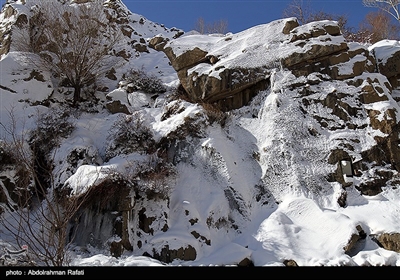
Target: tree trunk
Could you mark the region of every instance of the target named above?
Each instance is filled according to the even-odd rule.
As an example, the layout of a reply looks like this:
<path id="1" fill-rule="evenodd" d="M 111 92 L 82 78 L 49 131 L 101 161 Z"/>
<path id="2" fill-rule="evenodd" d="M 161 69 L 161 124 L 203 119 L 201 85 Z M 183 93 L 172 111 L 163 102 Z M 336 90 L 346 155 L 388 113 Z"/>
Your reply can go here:
<path id="1" fill-rule="evenodd" d="M 73 104 L 76 105 L 80 102 L 81 94 L 81 86 L 77 85 L 76 85 L 75 84 L 74 89 Z"/>

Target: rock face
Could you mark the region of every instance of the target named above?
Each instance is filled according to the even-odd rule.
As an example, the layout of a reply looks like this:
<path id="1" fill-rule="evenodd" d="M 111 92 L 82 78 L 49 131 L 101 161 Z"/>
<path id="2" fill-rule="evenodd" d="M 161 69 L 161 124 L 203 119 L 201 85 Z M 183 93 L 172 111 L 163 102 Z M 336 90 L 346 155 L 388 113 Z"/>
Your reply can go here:
<path id="1" fill-rule="evenodd" d="M 0 36 L 1 40 L 0 49 L 0 55 L 2 55 L 8 53 L 10 49 L 11 38 L 11 34 L 12 22 L 7 23 L 9 24 L 3 24 L 0 28 Z M 15 23 L 19 21 L 17 17 L 16 19 L 17 11 L 11 6 L 4 6 L 1 13 L 2 21 L 3 22 L 10 20 L 10 18 L 15 18 Z M 20 17 L 26 19 L 26 15 L 25 17 Z"/>
<path id="2" fill-rule="evenodd" d="M 234 35 L 230 34 L 220 37 L 210 37 L 210 35 L 187 35 L 162 45 L 162 49 L 170 60 L 172 65 L 177 72 L 182 85 L 192 100 L 196 102 L 218 103 L 223 109 L 230 110 L 246 105 L 257 92 L 270 86 L 271 71 L 277 67 L 290 69 L 298 76 L 306 75 L 317 72 L 329 75 L 333 79 L 346 79 L 359 75 L 365 71 L 370 72 L 374 70 L 374 60 L 367 50 L 359 45 L 348 45 L 345 41 L 336 22 L 328 21 L 310 23 L 300 27 L 296 18 L 288 18 L 252 28 Z M 151 39 L 155 44 L 164 41 L 158 37 Z M 272 29 L 274 36 L 270 36 Z"/>
<path id="3" fill-rule="evenodd" d="M 322 127 L 331 131 L 341 129 L 363 129 L 369 126 L 387 135 L 376 140 L 377 145 L 361 153 L 363 160 L 356 163 L 353 168 L 360 174 L 366 170 L 366 166 L 375 161 L 378 165 L 390 163 L 395 171 L 381 171 L 378 177 L 374 177 L 357 186 L 363 194 L 375 195 L 381 191 L 379 186 L 392 181 L 393 175 L 400 170 L 399 161 L 400 150 L 397 144 L 399 132 L 395 110 L 390 104 L 381 111 L 372 109 L 373 105 L 382 102 L 390 103 L 386 93 L 390 94 L 396 83 L 400 68 L 396 63 L 400 50 L 398 44 L 393 43 L 393 51 L 388 53 L 378 48 L 383 44 L 377 44 L 369 49 L 357 43 L 345 41 L 336 22 L 330 21 L 321 21 L 299 26 L 295 18 L 287 18 L 251 28 L 237 34 L 228 34 L 224 36 L 198 35 L 187 35 L 166 43 L 162 48 L 176 71 L 183 87 L 193 102 L 202 102 L 218 104 L 223 110 L 232 110 L 246 105 L 260 90 L 273 86 L 275 69 L 287 69 L 297 77 L 305 77 L 304 83 L 289 85 L 302 93 L 303 111 L 313 115 L 311 108 L 319 104 L 332 112 L 332 116 L 323 117 L 316 115 L 314 117 Z M 350 89 L 342 90 L 334 90 L 324 98 L 313 99 L 316 93 L 309 85 L 335 80 L 345 82 Z M 339 164 L 340 159 L 349 158 L 356 160 L 359 156 L 354 154 L 354 143 L 343 143 L 344 147 L 332 152 L 329 159 L 330 164 Z M 339 167 L 332 175 L 330 180 L 341 182 L 344 186 L 348 185 L 344 180 Z M 367 73 L 376 73 L 377 66 L 383 75 L 379 80 L 363 76 Z M 360 124 L 354 120 L 364 114 L 366 122 Z M 355 108 L 350 99 L 366 109 Z M 163 42 L 159 37 L 153 41 Z M 343 123 L 338 126 L 338 122 L 334 118 Z M 386 42 L 382 48 L 387 48 Z"/>

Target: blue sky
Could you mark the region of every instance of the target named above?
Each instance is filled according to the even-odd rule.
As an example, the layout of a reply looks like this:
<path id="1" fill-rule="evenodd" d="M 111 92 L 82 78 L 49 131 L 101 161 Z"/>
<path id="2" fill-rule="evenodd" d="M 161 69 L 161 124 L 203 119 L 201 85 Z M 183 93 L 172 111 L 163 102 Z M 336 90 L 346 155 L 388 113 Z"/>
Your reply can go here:
<path id="1" fill-rule="evenodd" d="M 171 0 L 124 0 L 123 2 L 129 7 L 132 12 L 139 14 L 152 21 L 165 24 L 168 27 L 175 27 L 183 29 L 185 31 L 190 31 L 195 25 L 196 20 L 201 16 L 207 22 L 213 22 L 221 19 L 227 21 L 229 31 L 235 33 L 259 24 L 266 23 L 283 17 L 283 11 L 293 0 L 241 0 L 237 1 L 231 0 Z M 323 11 L 333 14 L 343 14 L 348 16 L 350 26 L 357 27 L 359 23 L 367 13 L 376 9 L 364 7 L 361 0 L 339 0 L 333 1 L 323 0 L 304 0 L 304 4 L 309 1 L 312 10 L 319 11 Z"/>
<path id="2" fill-rule="evenodd" d="M 176 27 L 188 31 L 193 29 L 198 18 L 202 17 L 205 21 L 210 23 L 219 20 L 224 20 L 228 22 L 228 31 L 235 33 L 241 31 L 256 25 L 266 23 L 283 17 L 283 11 L 293 0 L 197 0 L 122 0 L 133 13 L 139 14 L 152 21 L 162 24 L 169 28 Z M 364 7 L 361 0 L 304 0 L 304 3 L 309 3 L 313 11 L 322 11 L 333 14 L 347 15 L 350 26 L 357 27 L 360 22 L 368 12 L 374 11 L 377 9 Z M 2 6 L 6 0 L 0 0 Z"/>

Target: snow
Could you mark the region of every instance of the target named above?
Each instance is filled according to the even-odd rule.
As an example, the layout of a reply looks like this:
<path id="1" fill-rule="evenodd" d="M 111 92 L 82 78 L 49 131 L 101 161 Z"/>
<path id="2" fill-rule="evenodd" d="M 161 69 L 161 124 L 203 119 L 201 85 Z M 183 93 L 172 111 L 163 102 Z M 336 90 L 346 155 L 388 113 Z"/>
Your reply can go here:
<path id="1" fill-rule="evenodd" d="M 374 52 L 375 56 L 383 63 L 381 64 L 385 64 L 388 58 L 392 56 L 395 52 L 399 51 L 400 47 L 400 42 L 395 40 L 389 40 L 385 39 L 387 40 L 382 40 L 368 47 L 369 50 Z"/>
<path id="2" fill-rule="evenodd" d="M 342 215 L 330 210 L 323 210 L 315 204 L 315 202 L 306 198 L 293 197 L 285 199 L 275 212 L 261 223 L 254 237 L 256 241 L 261 242 L 262 246 L 262 250 L 258 247 L 254 248 L 260 254 L 272 254 L 277 258 L 277 262 L 285 259 L 301 259 L 303 263 L 297 263 L 301 266 L 308 266 L 329 265 L 330 262 L 337 264 L 337 260 L 343 251 L 346 244 L 336 242 L 339 240 L 347 240 L 347 237 L 352 234 L 355 228 L 353 221 L 346 216 Z M 261 260 L 257 265 L 268 265 Z"/>
<path id="3" fill-rule="evenodd" d="M 351 256 L 342 253 L 346 244 L 338 241 L 347 239 L 354 231 L 356 224 L 371 226 L 378 230 L 372 233 L 379 233 L 379 228 L 387 231 L 393 228 L 398 232 L 397 221 L 400 209 L 398 199 L 390 201 L 383 196 L 372 197 L 366 204 L 355 204 L 338 211 L 320 208 L 310 199 L 296 196 L 287 197 L 281 205 L 275 209 L 258 213 L 250 223 L 245 234 L 242 234 L 231 242 L 218 246 L 216 250 L 199 260 L 166 264 L 147 257 L 127 255 L 118 258 L 114 258 L 100 253 L 90 257 L 76 256 L 72 265 L 84 266 L 223 266 L 233 264 L 245 258 L 253 259 L 255 266 L 283 266 L 282 262 L 286 259 L 295 259 L 300 266 L 399 266 L 400 262 L 399 254 L 379 247 L 376 243 L 367 238 L 363 250 Z M 185 237 L 181 234 L 172 231 L 171 236 L 179 237 L 181 243 Z M 375 225 L 370 225 L 371 221 L 379 222 Z"/>
<path id="4" fill-rule="evenodd" d="M 167 241 L 171 249 L 190 243 L 193 237 L 189 232 L 194 231 L 211 241 L 211 245 L 198 245 L 196 261 L 174 261 L 168 264 L 141 255 L 142 251 L 126 252 L 119 258 L 113 257 L 106 251 L 88 245 L 85 252 L 74 249 L 71 266 L 225 266 L 234 265 L 246 258 L 251 259 L 256 266 L 283 266 L 283 261 L 293 259 L 301 266 L 340 266 L 345 265 L 400 266 L 400 254 L 380 248 L 370 237 L 380 233 L 400 232 L 398 220 L 400 213 L 400 187 L 386 188 L 377 196 L 363 196 L 352 186 L 348 187 L 349 203 L 346 207 L 339 207 L 336 201 L 341 188 L 338 183 L 327 186 L 322 195 L 303 188 L 299 180 L 324 182 L 320 178 L 331 171 L 329 165 L 319 163 L 324 161 L 329 148 L 334 147 L 337 139 L 353 138 L 355 132 L 350 130 L 329 133 L 320 131 L 322 135 L 313 144 L 299 137 L 297 143 L 290 142 L 296 134 L 306 127 L 317 126 L 311 117 L 298 124 L 300 114 L 291 101 L 295 93 L 285 89 L 285 85 L 296 78 L 289 72 L 277 68 L 271 77 L 271 89 L 261 93 L 259 99 L 247 108 L 237 110 L 231 113 L 231 120 L 226 129 L 214 125 L 207 128 L 206 135 L 193 146 L 196 150 L 187 149 L 187 156 L 192 162 L 181 161 L 177 164 L 178 174 L 170 199 L 169 228 L 167 232 L 159 232 L 149 239 L 151 243 L 161 245 Z M 81 194 L 105 178 L 109 170 L 125 171 L 131 162 L 146 162 L 146 156 L 136 153 L 115 157 L 105 163 L 95 158 L 104 154 L 107 146 L 107 136 L 118 115 L 111 115 L 104 111 L 96 115 L 86 112 L 75 119 L 75 130 L 69 138 L 62 142 L 55 155 L 56 161 L 63 161 L 72 150 L 80 147 L 89 149 L 95 163 L 81 165 L 71 174 L 63 173 L 63 166 L 58 167 L 59 181 L 67 184 L 72 190 L 72 195 Z M 182 53 L 197 45 L 207 49 L 213 46 L 211 54 L 221 57 L 235 65 L 250 67 L 265 65 L 265 57 L 247 57 L 242 53 L 255 42 L 260 42 L 258 47 L 269 49 L 271 61 L 297 50 L 281 44 L 284 35 L 280 33 L 282 21 L 270 23 L 269 28 L 258 26 L 240 33 L 217 36 L 189 35 L 179 38 Z M 27 82 L 22 79 L 29 74 L 29 65 L 23 64 L 23 71 L 17 72 L 21 67 L 20 54 L 11 52 L 0 59 L 1 76 L 0 84 L 11 89 L 16 93 L 0 89 L 0 119 L 2 124 L 9 123 L 11 107 L 17 118 L 16 131 L 19 133 L 34 127 L 34 116 L 38 110 L 47 111 L 43 106 L 29 106 L 20 99 L 41 100 L 50 95 L 52 88 L 48 84 L 35 80 Z M 150 102 L 143 93 L 128 96 L 120 89 L 115 89 L 107 94 L 117 100 L 129 102 L 132 110 L 142 112 L 157 141 L 175 131 L 189 118 L 201 118 L 202 110 L 200 105 L 181 101 L 181 111 L 162 121 L 165 106 L 175 106 L 174 101 L 156 106 L 142 107 Z M 146 71 L 157 73 L 166 85 L 177 85 L 176 73 L 162 54 L 151 51 L 134 61 L 136 65 L 142 65 Z M 270 183 L 271 193 L 279 204 L 260 205 L 254 202 L 254 187 L 261 177 Z M 367 233 L 364 245 L 351 255 L 345 253 L 344 249 L 359 224 Z M 233 217 L 241 230 L 240 232 L 206 227 L 204 221 L 210 217 L 222 221 Z M 377 130 L 365 130 L 358 147 L 359 151 L 366 150 L 375 144 L 374 136 L 381 135 Z M 344 85 L 339 82 L 323 82 L 318 85 L 321 97 Z M 398 46 L 398 42 L 386 41 L 374 46 L 375 52 L 389 53 Z M 234 211 L 226 198 L 228 185 L 234 190 L 229 195 L 241 197 L 243 204 L 234 205 Z M 383 110 L 392 106 L 394 101 L 390 100 L 367 105 L 366 109 Z M 202 221 L 189 229 L 185 212 L 190 217 Z M 259 113 L 256 118 L 250 117 L 245 111 L 253 109 Z M 255 29 L 263 29 L 262 38 L 253 36 Z M 280 155 L 288 151 L 293 151 L 293 158 L 288 159 Z M 280 177 L 267 177 L 268 172 L 275 169 Z M 149 26 L 144 26 L 140 32 L 150 37 Z M 330 115 L 315 104 L 315 113 Z M 259 164 L 251 158 L 255 152 L 260 154 Z M 215 66 L 203 65 L 205 71 L 218 67 L 218 62 Z M 159 205 L 154 205 L 147 210 L 156 212 Z M 8 134 L 1 127 L 1 138 Z M 265 39 L 275 44 L 264 45 Z M 138 21 L 142 16 L 131 15 Z M 230 45 L 228 38 L 235 38 Z M 346 73 L 348 69 L 344 68 L 339 71 Z"/>
<path id="5" fill-rule="evenodd" d="M 161 114 L 158 115 L 155 120 L 159 120 L 151 124 L 154 131 L 154 136 L 155 140 L 158 140 L 165 136 L 167 136 L 170 132 L 175 130 L 180 125 L 184 124 L 184 119 L 190 117 L 194 117 L 199 110 L 199 107 L 195 105 L 194 106 L 188 102 L 184 102 L 180 105 L 185 109 L 182 112 L 173 116 L 172 117 L 162 121 L 161 118 Z M 171 106 L 174 106 L 174 102 L 172 102 Z"/>
<path id="6" fill-rule="evenodd" d="M 400 254 L 381 248 L 368 236 L 362 249 L 350 256 L 344 253 L 344 249 L 352 234 L 357 234 L 356 226 L 360 224 L 369 236 L 385 232 L 399 232 L 400 226 L 397 222 L 400 209 L 399 191 L 395 189 L 387 189 L 379 195 L 370 197 L 361 195 L 351 186 L 348 191 L 351 203 L 345 208 L 338 207 L 332 200 L 335 196 L 335 191 L 323 200 L 314 200 L 303 193 L 288 191 L 281 195 L 279 205 L 267 207 L 253 207 L 249 220 L 240 222 L 246 223 L 246 230 L 238 235 L 228 233 L 222 237 L 200 226 L 190 228 L 211 240 L 212 246 L 203 250 L 195 261 L 175 261 L 171 264 L 162 264 L 155 260 L 135 258 L 128 254 L 115 259 L 99 254 L 94 257 L 77 257 L 73 265 L 122 265 L 126 259 L 125 265 L 201 266 L 217 266 L 232 265 L 245 258 L 252 259 L 256 266 L 283 266 L 284 259 L 295 259 L 299 266 L 316 266 L 367 265 L 378 266 L 387 265 L 396 266 L 400 265 Z M 228 203 L 223 203 L 224 194 L 220 186 L 226 184 L 236 185 L 245 201 L 250 200 L 251 194 L 248 190 L 260 173 L 267 172 L 251 165 L 246 158 L 252 150 L 259 146 L 269 149 L 275 149 L 271 134 L 282 133 L 282 138 L 288 137 L 287 132 L 279 130 L 270 123 L 276 117 L 281 116 L 276 105 L 280 98 L 279 94 L 270 92 L 265 100 L 264 114 L 261 118 L 262 128 L 259 121 L 239 116 L 230 127 L 229 136 L 219 128 L 211 126 L 207 136 L 200 145 L 202 151 L 197 151 L 205 165 L 214 164 L 210 157 L 219 157 L 218 174 L 207 173 L 207 169 L 200 168 L 198 163 L 192 165 L 180 164 L 178 173 L 182 174 L 176 183 L 176 187 L 171 197 L 170 210 L 173 214 L 170 221 L 173 226 L 164 234 L 154 236 L 152 243 L 170 240 L 170 247 L 179 246 L 188 242 L 191 236 L 181 230 L 187 227 L 182 217 L 187 210 L 193 218 L 205 219 L 211 211 L 217 217 L 225 217 L 231 211 Z M 175 129 L 185 117 L 199 111 L 199 106 L 185 102 L 185 110 L 165 121 L 154 119 L 153 129 L 162 135 L 166 135 Z M 323 83 L 321 92 L 332 92 L 332 83 Z M 294 183 L 291 178 L 286 180 L 287 186 Z M 345 135 L 334 135 L 329 137 L 350 137 Z M 318 177 L 318 168 L 313 173 Z M 281 75 L 290 79 L 285 73 Z M 313 147 L 319 148 L 316 142 Z M 280 82 L 284 83 L 282 76 Z"/>
<path id="7" fill-rule="evenodd" d="M 207 56 L 213 56 L 218 58 L 218 62 L 212 65 L 208 63 L 201 63 L 189 69 L 188 76 L 193 72 L 197 72 L 198 76 L 205 74 L 220 79 L 219 75 L 224 69 L 247 68 L 253 69 L 260 68 L 274 68 L 285 58 L 290 54 L 297 53 L 301 54 L 310 51 L 312 46 L 316 44 L 323 45 L 335 45 L 340 46 L 344 41 L 343 36 L 335 36 L 325 35 L 318 38 L 308 38 L 306 46 L 301 46 L 297 44 L 291 44 L 290 39 L 293 34 L 299 33 L 310 32 L 315 29 L 322 28 L 326 25 L 334 25 L 333 21 L 322 21 L 315 23 L 311 23 L 294 28 L 291 34 L 285 34 L 282 32 L 288 22 L 296 21 L 296 18 L 286 18 L 273 21 L 269 23 L 258 25 L 243 31 L 236 34 L 229 33 L 224 35 L 220 34 L 202 35 L 198 34 L 186 35 L 167 43 L 166 48 L 172 48 L 174 54 L 177 57 L 190 50 L 197 48 L 207 52 Z M 348 72 L 348 69 L 341 69 L 341 71 Z M 275 51 L 279 48 L 279 52 Z"/>
<path id="8" fill-rule="evenodd" d="M 213 65 L 202 63 L 189 70 L 189 74 L 193 71 L 197 72 L 200 76 L 204 73 L 212 73 L 212 76 L 219 78 L 219 72 L 223 70 L 220 66 L 223 65 L 228 68 L 252 68 L 263 67 L 274 63 L 281 58 L 286 56 L 288 52 L 293 52 L 293 46 L 289 47 L 283 42 L 290 36 L 282 33 L 283 27 L 287 21 L 293 20 L 293 18 L 288 18 L 257 26 L 251 28 L 236 34 L 229 34 L 217 36 L 207 35 L 198 35 L 198 34 L 183 36 L 175 40 L 170 41 L 165 47 L 171 47 L 177 57 L 178 56 L 196 47 L 208 53 L 207 55 L 216 57 L 220 60 Z M 299 52 L 303 52 L 300 47 L 296 47 Z M 274 51 L 279 48 L 280 52 Z M 262 51 L 257 51 L 257 49 L 262 49 Z"/>

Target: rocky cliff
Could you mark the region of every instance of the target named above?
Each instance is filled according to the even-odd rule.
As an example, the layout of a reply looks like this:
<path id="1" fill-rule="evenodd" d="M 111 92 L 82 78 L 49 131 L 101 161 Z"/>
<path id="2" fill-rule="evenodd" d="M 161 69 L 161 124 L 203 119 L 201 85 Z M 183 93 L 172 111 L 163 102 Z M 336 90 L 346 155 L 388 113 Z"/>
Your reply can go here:
<path id="1" fill-rule="evenodd" d="M 376 49 L 380 49 L 378 44 L 369 49 L 359 44 L 345 41 L 336 22 L 331 21 L 313 22 L 299 27 L 296 18 L 276 21 L 262 26 L 258 26 L 234 35 L 218 36 L 197 35 L 185 36 L 166 44 L 162 50 L 166 53 L 178 75 L 183 86 L 190 98 L 198 102 L 216 103 L 228 110 L 245 106 L 258 91 L 271 87 L 273 90 L 276 77 L 277 69 L 289 71 L 296 82 L 284 86 L 301 94 L 293 100 L 300 100 L 298 107 L 306 116 L 310 116 L 318 122 L 318 127 L 329 131 L 346 130 L 360 131 L 370 126 L 388 136 L 368 150 L 355 152 L 355 145 L 358 141 L 342 143 L 329 156 L 329 164 L 337 164 L 341 158 L 351 158 L 355 163 L 355 173 L 359 175 L 366 163 L 362 163 L 361 158 L 366 159 L 370 163 L 375 162 L 390 164 L 392 169 L 398 171 L 398 148 L 396 144 L 398 132 L 396 113 L 397 102 L 393 102 L 392 92 L 396 90 L 398 73 L 396 59 L 397 54 L 396 47 L 392 46 L 392 51 L 379 53 Z M 318 94 L 319 85 L 327 82 L 340 85 L 339 88 L 333 85 L 332 92 L 325 95 Z M 359 186 L 365 193 L 374 194 L 379 192 L 372 182 Z M 332 179 L 341 182 L 342 174 L 331 174 Z M 325 116 L 319 115 L 322 108 L 330 113 Z M 381 106 L 383 101 L 386 105 L 379 110 L 374 110 L 373 106 Z M 386 178 L 392 180 L 392 173 Z"/>

